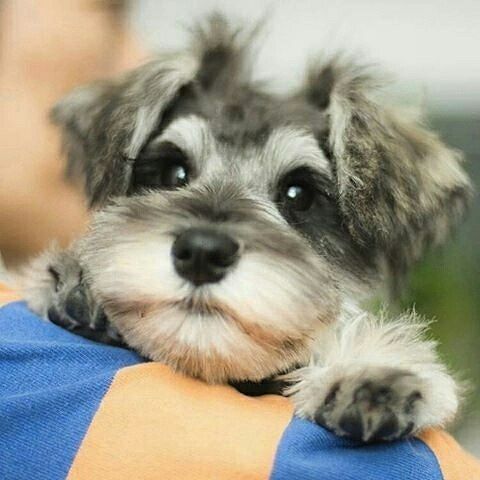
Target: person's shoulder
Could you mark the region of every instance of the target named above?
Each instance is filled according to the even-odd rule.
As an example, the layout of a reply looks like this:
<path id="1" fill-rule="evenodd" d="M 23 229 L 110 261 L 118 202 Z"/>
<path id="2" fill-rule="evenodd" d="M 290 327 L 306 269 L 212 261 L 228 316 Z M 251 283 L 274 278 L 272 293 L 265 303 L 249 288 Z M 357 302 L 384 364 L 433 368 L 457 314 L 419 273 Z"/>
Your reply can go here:
<path id="1" fill-rule="evenodd" d="M 69 365 L 75 366 L 78 362 L 77 358 L 80 354 L 86 363 L 91 363 L 90 374 L 99 369 L 117 368 L 143 362 L 142 358 L 132 351 L 122 348 L 112 347 L 91 341 L 77 335 L 73 332 L 67 331 L 40 317 L 30 310 L 25 302 L 21 300 L 18 294 L 4 286 L 0 286 L 0 350 L 28 354 L 28 358 L 37 360 L 34 364 L 30 362 L 16 362 L 16 368 L 23 369 L 32 368 L 42 370 L 48 366 L 51 367 L 60 362 L 63 369 L 68 370 Z"/>

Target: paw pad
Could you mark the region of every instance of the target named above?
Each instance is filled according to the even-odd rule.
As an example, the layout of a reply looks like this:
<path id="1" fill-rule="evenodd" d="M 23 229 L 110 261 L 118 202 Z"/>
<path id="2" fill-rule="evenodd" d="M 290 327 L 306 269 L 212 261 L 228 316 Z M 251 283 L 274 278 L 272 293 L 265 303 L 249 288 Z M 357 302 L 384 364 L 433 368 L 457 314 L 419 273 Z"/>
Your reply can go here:
<path id="1" fill-rule="evenodd" d="M 386 370 L 376 373 L 369 378 L 365 379 L 368 372 L 364 375 L 345 379 L 334 384 L 325 398 L 322 404 L 315 413 L 314 418 L 317 423 L 330 429 L 339 435 L 346 436 L 365 441 L 392 440 L 411 434 L 416 428 L 415 419 L 416 407 L 422 396 L 420 390 L 421 382 L 419 378 L 409 372 Z"/>

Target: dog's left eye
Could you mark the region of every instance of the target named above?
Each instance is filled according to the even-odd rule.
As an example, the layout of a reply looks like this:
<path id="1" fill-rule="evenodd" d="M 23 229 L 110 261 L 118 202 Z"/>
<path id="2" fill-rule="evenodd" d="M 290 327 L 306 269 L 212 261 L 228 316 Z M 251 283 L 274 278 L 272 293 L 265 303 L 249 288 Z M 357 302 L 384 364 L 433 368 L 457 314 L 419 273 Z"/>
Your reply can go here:
<path id="1" fill-rule="evenodd" d="M 287 185 L 285 190 L 283 194 L 283 202 L 286 207 L 292 210 L 301 211 L 305 211 L 309 209 L 312 205 L 314 200 L 315 194 L 314 189 L 309 185 L 305 184 L 305 185 L 294 183 Z"/>
<path id="2" fill-rule="evenodd" d="M 166 189 L 175 189 L 180 188 L 189 183 L 190 177 L 190 170 L 186 156 L 177 146 L 170 143 L 164 143 L 158 146 L 146 149 L 138 159 L 134 165 L 132 182 L 132 191 L 136 192 L 142 189 L 153 189 L 157 188 Z"/>
<path id="3" fill-rule="evenodd" d="M 300 168 L 290 173 L 283 178 L 279 185 L 277 193 L 277 202 L 285 212 L 305 212 L 309 210 L 315 202 L 318 194 L 311 172 L 305 168 Z"/>
<path id="4" fill-rule="evenodd" d="M 162 186 L 166 188 L 180 188 L 188 183 L 188 171 L 185 165 L 178 163 L 172 163 L 164 168 L 160 178 Z"/>

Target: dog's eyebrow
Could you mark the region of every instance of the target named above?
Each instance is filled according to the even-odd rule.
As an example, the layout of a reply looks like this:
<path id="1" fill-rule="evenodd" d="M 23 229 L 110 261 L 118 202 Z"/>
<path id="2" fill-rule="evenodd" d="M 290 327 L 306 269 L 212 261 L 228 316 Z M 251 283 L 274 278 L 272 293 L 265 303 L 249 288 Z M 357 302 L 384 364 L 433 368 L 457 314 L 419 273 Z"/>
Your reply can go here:
<path id="1" fill-rule="evenodd" d="M 293 170 L 306 167 L 324 177 L 331 180 L 333 177 L 331 166 L 327 158 L 320 148 L 317 141 L 312 133 L 305 129 L 289 126 L 286 126 L 275 129 L 268 139 L 263 150 L 262 155 L 267 159 L 275 159 L 275 176 L 279 177 Z"/>
<path id="2" fill-rule="evenodd" d="M 211 132 L 207 122 L 200 117 L 192 114 L 181 118 L 171 123 L 165 130 L 155 141 L 155 143 L 170 142 L 176 145 L 194 162 L 201 163 L 214 152 L 211 151 L 215 148 L 215 143 Z"/>

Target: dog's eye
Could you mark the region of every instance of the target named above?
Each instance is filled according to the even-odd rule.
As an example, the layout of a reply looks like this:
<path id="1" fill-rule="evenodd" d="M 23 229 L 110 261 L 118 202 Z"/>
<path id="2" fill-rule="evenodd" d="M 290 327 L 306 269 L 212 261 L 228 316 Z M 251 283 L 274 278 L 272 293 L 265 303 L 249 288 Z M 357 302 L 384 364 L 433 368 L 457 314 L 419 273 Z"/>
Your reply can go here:
<path id="1" fill-rule="evenodd" d="M 132 184 L 132 191 L 136 192 L 142 189 L 176 189 L 185 186 L 190 181 L 190 170 L 188 165 L 188 161 L 184 153 L 176 145 L 166 142 L 159 145 L 147 147 L 137 160 L 134 166 Z"/>
<path id="2" fill-rule="evenodd" d="M 166 166 L 161 173 L 161 185 L 166 188 L 180 188 L 188 183 L 188 171 L 185 165 L 178 163 L 173 163 Z"/>
<path id="3" fill-rule="evenodd" d="M 277 202 L 285 212 L 304 212 L 310 209 L 318 196 L 318 191 L 315 185 L 314 175 L 306 168 L 300 168 L 291 172 L 283 178 L 279 185 L 277 196 Z"/>
<path id="4" fill-rule="evenodd" d="M 283 203 L 288 209 L 292 210 L 301 211 L 305 211 L 309 209 L 312 205 L 314 201 L 315 195 L 315 191 L 311 185 L 305 184 L 303 185 L 299 183 L 293 183 L 291 184 L 287 184 L 283 194 Z"/>

